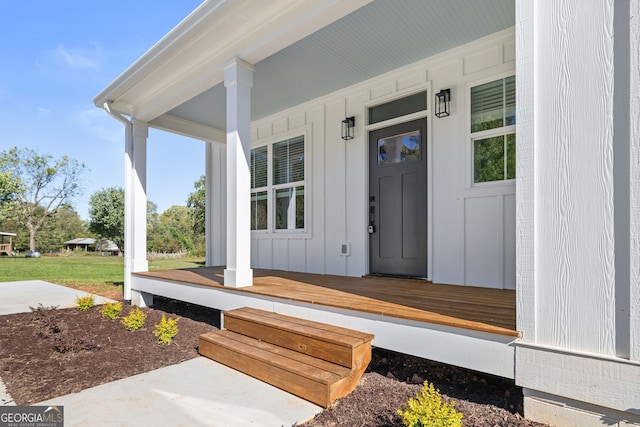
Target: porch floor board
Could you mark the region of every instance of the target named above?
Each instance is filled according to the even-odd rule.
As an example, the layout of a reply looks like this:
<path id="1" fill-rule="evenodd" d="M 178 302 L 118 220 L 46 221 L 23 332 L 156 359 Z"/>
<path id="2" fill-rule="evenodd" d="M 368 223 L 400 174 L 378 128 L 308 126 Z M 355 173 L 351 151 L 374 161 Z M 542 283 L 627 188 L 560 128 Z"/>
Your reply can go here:
<path id="1" fill-rule="evenodd" d="M 160 270 L 133 274 L 141 276 L 195 285 L 223 288 L 228 291 L 254 294 L 386 316 L 455 327 L 502 335 L 517 337 L 516 324 L 516 291 L 510 290 L 438 284 L 423 280 L 380 277 L 349 277 L 270 270 L 254 269 L 254 286 L 239 288 L 223 287 L 224 267 L 203 267 L 192 269 Z"/>

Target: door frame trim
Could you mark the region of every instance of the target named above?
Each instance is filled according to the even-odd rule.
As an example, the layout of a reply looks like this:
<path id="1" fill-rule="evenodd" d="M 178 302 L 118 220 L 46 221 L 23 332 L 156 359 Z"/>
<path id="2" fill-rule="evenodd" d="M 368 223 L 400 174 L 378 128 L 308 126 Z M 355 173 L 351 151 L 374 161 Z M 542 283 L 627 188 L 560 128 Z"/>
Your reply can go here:
<path id="1" fill-rule="evenodd" d="M 364 165 L 365 173 L 365 186 L 362 214 L 363 222 L 362 239 L 365 250 L 365 274 L 369 274 L 371 270 L 370 265 L 370 254 L 369 235 L 366 228 L 369 223 L 369 157 L 370 153 L 369 140 L 371 131 L 419 119 L 425 118 L 427 122 L 426 138 L 427 174 L 427 280 L 433 280 L 433 159 L 432 126 L 433 95 L 431 80 L 424 84 L 413 87 L 407 91 L 397 92 L 389 96 L 377 98 L 362 104 L 362 117 L 365 124 L 368 117 L 368 109 L 377 105 L 408 96 L 422 91 L 427 91 L 427 110 L 370 125 L 366 123 L 363 128 L 363 143 L 365 147 L 366 160 Z"/>

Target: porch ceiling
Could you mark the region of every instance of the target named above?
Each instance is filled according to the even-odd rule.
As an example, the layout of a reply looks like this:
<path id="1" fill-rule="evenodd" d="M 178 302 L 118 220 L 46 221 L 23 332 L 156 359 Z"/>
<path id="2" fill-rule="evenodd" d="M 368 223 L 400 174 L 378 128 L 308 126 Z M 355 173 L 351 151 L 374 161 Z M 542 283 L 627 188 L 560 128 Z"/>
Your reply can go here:
<path id="1" fill-rule="evenodd" d="M 255 62 L 254 85 L 252 91 L 252 120 L 257 120 L 277 112 L 368 79 L 509 27 L 515 24 L 515 0 L 376 0 L 353 11 L 346 10 L 343 2 L 334 2 L 341 5 L 344 16 L 337 20 L 325 19 L 329 24 L 289 45 L 282 48 Z M 204 127 L 224 130 L 226 126 L 225 90 L 221 80 L 193 92 L 195 96 L 174 105 L 167 111 L 155 111 L 152 117 L 142 117 L 158 127 L 170 130 L 179 119 L 196 123 Z M 128 105 L 130 115 L 146 109 L 144 105 Z M 233 54 L 251 62 L 249 56 L 239 51 Z M 212 54 L 223 47 L 214 45 L 210 47 Z M 153 102 L 155 97 L 147 97 L 145 102 Z"/>

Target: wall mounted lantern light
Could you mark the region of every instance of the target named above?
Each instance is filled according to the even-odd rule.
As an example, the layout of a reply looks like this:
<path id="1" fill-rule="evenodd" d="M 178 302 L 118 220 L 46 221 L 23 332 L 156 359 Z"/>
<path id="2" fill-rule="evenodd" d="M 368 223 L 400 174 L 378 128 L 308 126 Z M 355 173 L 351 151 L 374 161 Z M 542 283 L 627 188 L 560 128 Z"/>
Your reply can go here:
<path id="1" fill-rule="evenodd" d="M 346 118 L 342 121 L 341 136 L 343 140 L 349 140 L 354 139 L 355 119 L 354 115 Z"/>
<path id="2" fill-rule="evenodd" d="M 447 89 L 441 89 L 436 95 L 435 115 L 439 118 L 449 116 L 450 114 L 450 101 L 451 97 L 450 90 L 449 88 Z"/>

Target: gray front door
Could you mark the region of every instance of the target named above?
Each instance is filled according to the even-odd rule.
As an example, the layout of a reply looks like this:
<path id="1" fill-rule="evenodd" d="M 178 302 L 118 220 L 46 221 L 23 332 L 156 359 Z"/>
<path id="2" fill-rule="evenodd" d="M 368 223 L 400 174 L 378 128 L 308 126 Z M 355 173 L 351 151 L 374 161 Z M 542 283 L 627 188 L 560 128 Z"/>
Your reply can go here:
<path id="1" fill-rule="evenodd" d="M 421 119 L 370 132 L 369 137 L 369 182 L 370 194 L 369 201 L 370 273 L 374 274 L 427 277 L 427 196 L 426 119 Z"/>

